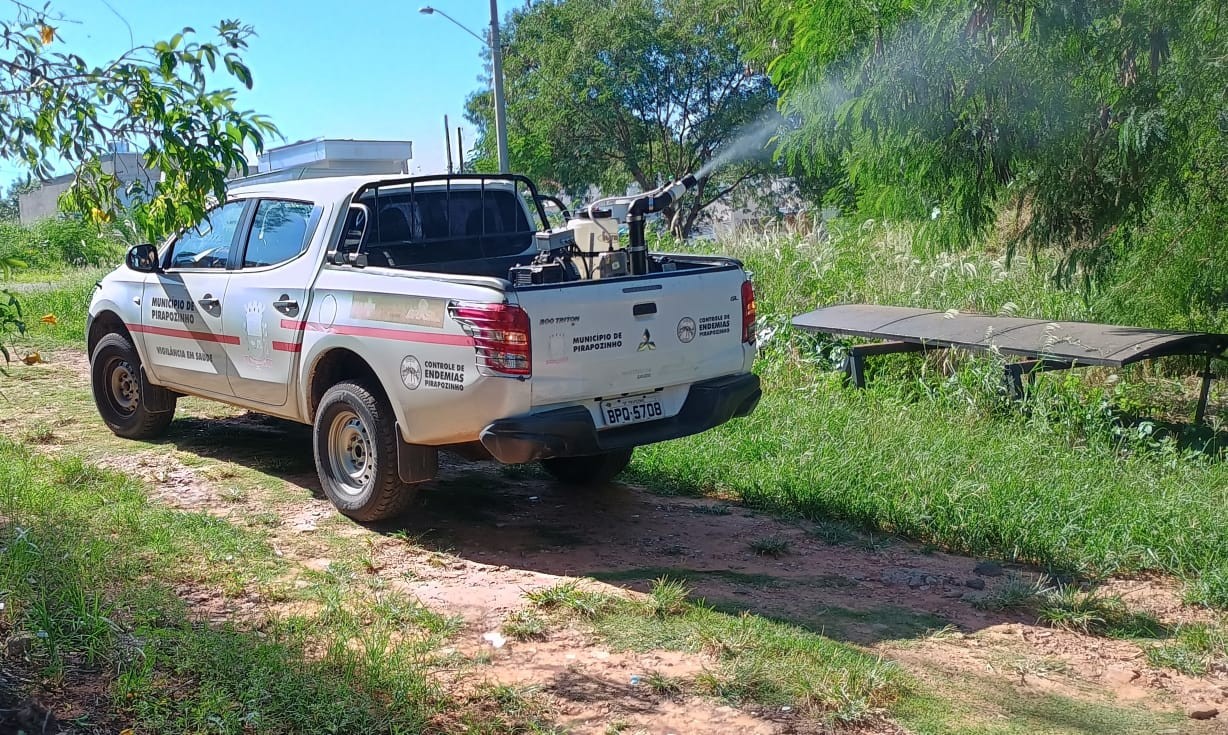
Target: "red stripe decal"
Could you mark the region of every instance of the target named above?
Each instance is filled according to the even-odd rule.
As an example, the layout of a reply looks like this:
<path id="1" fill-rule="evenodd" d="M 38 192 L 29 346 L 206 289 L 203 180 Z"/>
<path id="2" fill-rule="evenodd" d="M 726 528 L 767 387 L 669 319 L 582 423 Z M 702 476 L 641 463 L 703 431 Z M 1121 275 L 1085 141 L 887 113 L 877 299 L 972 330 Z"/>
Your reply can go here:
<path id="1" fill-rule="evenodd" d="M 457 346 L 474 346 L 474 341 L 470 336 L 462 335 L 349 325 L 338 325 L 326 326 L 320 323 L 282 319 L 280 327 L 296 331 L 306 329 L 347 336 L 369 337 L 399 341 Z M 168 337 L 226 344 L 237 345 L 242 342 L 238 336 L 146 325 L 126 324 L 130 331 Z M 303 346 L 297 342 L 284 342 L 273 340 L 272 345 L 274 350 L 289 352 L 300 352 Z"/>
<path id="2" fill-rule="evenodd" d="M 312 322 L 307 324 L 307 328 L 316 331 L 324 331 L 339 335 L 369 337 L 392 340 L 432 344 L 438 344 L 460 346 L 473 346 L 474 342 L 471 336 L 428 332 L 349 325 L 338 325 L 326 326 L 322 324 Z"/>
<path id="3" fill-rule="evenodd" d="M 239 337 L 222 334 L 217 334 L 147 325 L 127 324 L 129 331 L 183 339 L 192 339 L 197 341 L 239 345 L 240 341 Z"/>

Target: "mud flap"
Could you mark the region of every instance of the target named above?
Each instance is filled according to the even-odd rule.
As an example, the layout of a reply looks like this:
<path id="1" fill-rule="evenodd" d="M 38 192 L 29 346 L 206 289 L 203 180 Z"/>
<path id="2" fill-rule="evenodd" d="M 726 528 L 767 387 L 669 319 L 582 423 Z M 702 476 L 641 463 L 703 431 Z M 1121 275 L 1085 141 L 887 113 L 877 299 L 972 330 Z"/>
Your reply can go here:
<path id="1" fill-rule="evenodd" d="M 176 394 L 168 390 L 159 387 L 152 384 L 143 365 L 141 365 L 141 399 L 144 403 L 147 410 L 152 413 L 163 413 L 175 410 L 175 402 Z"/>
<path id="2" fill-rule="evenodd" d="M 402 434 L 399 425 L 396 427 L 398 468 L 400 480 L 407 484 L 418 483 L 434 479 L 438 472 L 438 450 L 434 447 L 407 443 L 401 438 Z"/>

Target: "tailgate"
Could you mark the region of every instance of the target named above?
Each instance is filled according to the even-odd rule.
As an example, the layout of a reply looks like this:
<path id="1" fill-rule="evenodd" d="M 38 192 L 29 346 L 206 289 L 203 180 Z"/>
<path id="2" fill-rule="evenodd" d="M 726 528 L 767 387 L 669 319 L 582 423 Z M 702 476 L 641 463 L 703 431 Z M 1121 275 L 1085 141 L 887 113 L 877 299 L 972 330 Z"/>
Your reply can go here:
<path id="1" fill-rule="evenodd" d="M 639 277 L 584 281 L 517 289 L 517 300 L 530 317 L 532 333 L 532 404 L 537 406 L 647 392 L 745 371 L 747 350 L 752 349 L 742 343 L 741 287 L 747 276 L 735 263 Z"/>

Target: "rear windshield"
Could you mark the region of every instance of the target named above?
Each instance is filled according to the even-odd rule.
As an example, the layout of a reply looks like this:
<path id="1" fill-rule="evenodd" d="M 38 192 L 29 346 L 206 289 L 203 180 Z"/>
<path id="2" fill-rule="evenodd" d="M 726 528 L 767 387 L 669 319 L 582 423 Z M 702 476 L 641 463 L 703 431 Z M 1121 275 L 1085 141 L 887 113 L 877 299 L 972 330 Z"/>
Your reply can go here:
<path id="1" fill-rule="evenodd" d="M 453 188 L 410 192 L 380 193 L 379 197 L 365 195 L 362 200 L 373 212 L 373 222 L 367 223 L 362 249 L 374 263 L 403 267 L 463 260 L 515 256 L 532 248 L 534 228 L 528 220 L 519 196 L 513 190 L 492 188 L 486 190 Z"/>

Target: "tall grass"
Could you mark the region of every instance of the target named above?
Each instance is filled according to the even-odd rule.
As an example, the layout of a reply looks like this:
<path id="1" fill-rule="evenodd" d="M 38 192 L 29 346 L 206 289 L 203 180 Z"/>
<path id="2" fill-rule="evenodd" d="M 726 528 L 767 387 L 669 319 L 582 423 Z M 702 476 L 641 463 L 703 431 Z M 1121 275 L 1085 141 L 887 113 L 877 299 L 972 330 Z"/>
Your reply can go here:
<path id="1" fill-rule="evenodd" d="M 89 266 L 115 265 L 122 255 L 124 247 L 121 237 L 113 230 L 96 226 L 83 220 L 70 218 L 48 218 L 29 225 L 22 225 L 12 222 L 0 222 L 0 261 L 11 258 L 22 262 L 35 271 L 58 271 Z"/>
<path id="2" fill-rule="evenodd" d="M 639 477 L 683 491 L 730 495 L 756 506 L 818 519 L 839 519 L 898 533 L 960 552 L 1030 562 L 1093 575 L 1158 569 L 1190 577 L 1196 600 L 1228 606 L 1228 468 L 1210 432 L 1162 436 L 1154 423 L 1133 424 L 1120 419 L 1120 405 L 1142 392 L 1140 372 L 1120 378 L 1074 372 L 1043 375 L 1027 405 L 1015 406 L 1002 395 L 1001 365 L 992 359 L 964 360 L 955 365 L 909 355 L 872 360 L 869 390 L 846 389 L 835 371 L 844 343 L 801 335 L 787 324 L 792 315 L 834 302 L 867 302 L 1065 319 L 1104 318 L 1079 294 L 1050 286 L 1051 261 L 1027 259 L 1010 264 L 995 254 L 923 254 L 914 252 L 906 233 L 874 225 L 833 233 L 827 241 L 792 236 L 743 238 L 714 247 L 741 259 L 754 271 L 762 323 L 761 356 L 756 369 L 764 379 L 765 397 L 754 415 L 702 435 L 641 449 L 632 470 Z M 1210 441 L 1182 443 L 1198 435 Z"/>

